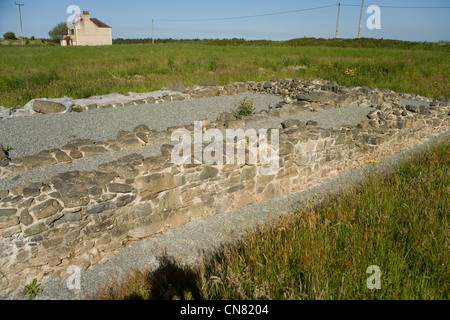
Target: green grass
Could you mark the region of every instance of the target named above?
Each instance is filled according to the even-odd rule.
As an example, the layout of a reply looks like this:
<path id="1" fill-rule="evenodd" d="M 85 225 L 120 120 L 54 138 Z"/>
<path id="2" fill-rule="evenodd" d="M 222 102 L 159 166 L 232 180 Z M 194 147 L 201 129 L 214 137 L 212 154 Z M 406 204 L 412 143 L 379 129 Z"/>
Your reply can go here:
<path id="1" fill-rule="evenodd" d="M 182 82 L 186 85 L 207 81 L 214 81 L 223 85 L 236 81 L 263 81 L 273 78 L 320 78 L 336 82 L 345 86 L 365 86 L 391 89 L 397 92 L 417 94 L 434 98 L 450 97 L 450 64 L 448 43 L 419 43 L 369 39 L 341 40 L 310 39 L 306 38 L 283 42 L 231 40 L 180 41 L 166 43 L 118 45 L 100 47 L 0 46 L 0 106 L 13 107 L 19 104 L 23 105 L 34 98 L 58 98 L 66 95 L 76 99 L 115 92 L 125 94 L 130 91 L 143 92 L 158 90 L 169 83 Z M 354 74 L 345 74 L 348 69 L 355 70 Z"/>
<path id="2" fill-rule="evenodd" d="M 113 281 L 100 290 L 95 299 L 324 299 L 450 299 L 450 227 L 449 223 L 450 191 L 450 145 L 448 141 L 402 162 L 399 168 L 381 175 L 372 171 L 363 184 L 320 200 L 317 204 L 311 204 L 322 197 L 316 196 L 290 215 L 281 217 L 255 230 L 250 230 L 239 243 L 227 246 L 196 271 L 183 266 L 165 256 L 161 258 L 161 267 L 154 272 L 134 270 L 128 274 L 122 282 Z M 381 271 L 381 289 L 368 289 L 366 285 L 368 277 L 367 267 L 377 265 Z"/>

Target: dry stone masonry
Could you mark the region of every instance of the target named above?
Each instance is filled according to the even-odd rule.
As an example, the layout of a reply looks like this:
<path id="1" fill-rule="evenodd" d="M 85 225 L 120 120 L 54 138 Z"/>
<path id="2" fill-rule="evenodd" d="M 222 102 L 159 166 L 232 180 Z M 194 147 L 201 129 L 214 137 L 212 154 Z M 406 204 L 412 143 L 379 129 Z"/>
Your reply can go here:
<path id="1" fill-rule="evenodd" d="M 444 99 L 438 100 L 396 93 L 386 89 L 344 87 L 323 80 L 275 79 L 270 81 L 233 83 L 223 86 L 209 82 L 187 87 L 180 83 L 170 85 L 163 89 L 166 99 L 193 99 L 249 92 L 273 94 L 283 96 L 285 101 L 248 117 L 239 117 L 227 112 L 220 115 L 215 122 L 204 120 L 204 129 L 215 128 L 220 130 L 255 125 L 267 118 L 280 119 L 279 162 L 280 169 L 273 175 L 262 175 L 263 165 L 237 164 L 211 165 L 200 163 L 174 165 L 170 157 L 174 144 L 171 140 L 171 134 L 177 127 L 160 133 L 140 123 L 132 132 L 119 132 L 116 139 L 107 141 L 75 140 L 57 149 L 46 150 L 32 156 L 10 159 L 7 152 L 0 148 L 0 179 L 15 174 L 57 164 L 65 164 L 102 153 L 112 153 L 122 150 L 138 150 L 144 145 L 161 143 L 161 155 L 147 158 L 135 153 L 101 165 L 94 171 L 68 171 L 39 182 L 18 183 L 7 190 L 0 190 L 0 296 L 5 297 L 22 288 L 35 277 L 40 281 L 49 274 L 65 276 L 67 266 L 76 265 L 85 269 L 107 258 L 133 242 L 153 237 L 171 228 L 268 199 L 303 190 L 326 179 L 335 177 L 354 168 L 366 165 L 367 159 L 379 159 L 404 150 L 449 129 L 449 102 Z M 313 120 L 304 122 L 294 118 L 299 113 L 312 113 L 340 107 L 347 104 L 355 104 L 372 108 L 366 120 L 356 125 L 323 129 Z M 193 134 L 193 124 L 184 127 Z M 155 103 L 154 99 L 147 99 L 142 103 Z M 95 106 L 86 105 L 81 107 L 87 109 Z"/>
<path id="2" fill-rule="evenodd" d="M 23 107 L 19 105 L 15 108 L 5 108 L 0 106 L 0 120 L 33 115 L 46 114 L 66 114 L 74 111 L 78 112 L 87 110 L 129 106 L 145 104 L 153 104 L 174 101 L 183 100 L 190 97 L 179 92 L 174 92 L 166 90 L 154 91 L 156 92 L 140 93 L 129 92 L 125 95 L 114 93 L 101 96 L 95 96 L 85 99 L 73 99 L 66 97 L 58 99 L 49 99 L 45 98 L 39 99 L 34 99 L 29 102 Z"/>

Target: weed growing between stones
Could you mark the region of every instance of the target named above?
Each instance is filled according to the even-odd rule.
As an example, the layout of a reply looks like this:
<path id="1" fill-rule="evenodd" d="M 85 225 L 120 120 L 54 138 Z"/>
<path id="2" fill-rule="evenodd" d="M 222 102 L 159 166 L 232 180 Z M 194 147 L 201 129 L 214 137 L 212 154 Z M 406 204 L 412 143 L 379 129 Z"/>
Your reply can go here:
<path id="1" fill-rule="evenodd" d="M 29 300 L 31 300 L 35 298 L 38 293 L 44 291 L 38 287 L 41 285 L 38 283 L 36 278 L 35 277 L 30 285 L 25 286 L 24 291 L 28 292 L 29 296 Z"/>
<path id="2" fill-rule="evenodd" d="M 0 162 L 7 160 L 11 159 L 10 158 L 9 152 L 12 150 L 13 150 L 13 148 L 9 146 L 2 146 L 0 143 Z"/>
<path id="3" fill-rule="evenodd" d="M 72 107 L 71 110 L 72 108 L 72 112 L 74 112 L 78 113 L 83 112 L 83 109 L 79 107 Z"/>
<path id="4" fill-rule="evenodd" d="M 237 109 L 231 109 L 232 113 L 235 117 L 245 116 L 249 116 L 253 114 L 256 109 L 254 106 L 254 104 L 253 100 L 250 100 L 246 98 L 242 100 L 241 100 L 239 104 L 238 106 L 237 104 Z"/>
<path id="5" fill-rule="evenodd" d="M 6 153 L 12 150 L 13 148 L 8 146 L 4 146 L 6 147 L 3 147 L 3 151 Z"/>

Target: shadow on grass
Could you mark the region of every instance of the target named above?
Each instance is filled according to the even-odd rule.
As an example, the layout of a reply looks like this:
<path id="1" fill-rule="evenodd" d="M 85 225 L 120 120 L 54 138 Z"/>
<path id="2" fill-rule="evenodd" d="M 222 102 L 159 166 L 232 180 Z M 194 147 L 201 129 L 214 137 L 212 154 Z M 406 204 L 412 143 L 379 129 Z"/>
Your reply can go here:
<path id="1" fill-rule="evenodd" d="M 180 265 L 172 258 L 165 255 L 159 258 L 160 265 L 157 270 L 151 272 L 147 278 L 150 286 L 150 299 L 163 300 L 171 300 L 176 299 L 187 300 L 196 299 L 194 300 L 202 299 L 201 291 L 198 285 L 200 282 L 200 278 L 198 273 L 189 267 Z"/>
<path id="2" fill-rule="evenodd" d="M 158 268 L 154 270 L 139 271 L 138 269 L 133 269 L 125 275 L 120 282 L 115 279 L 111 280 L 107 285 L 99 289 L 95 297 L 88 296 L 87 299 L 108 300 L 201 300 L 202 296 L 200 286 L 201 281 L 198 273 L 189 267 L 178 263 L 171 257 L 165 254 L 157 258 L 159 262 Z"/>

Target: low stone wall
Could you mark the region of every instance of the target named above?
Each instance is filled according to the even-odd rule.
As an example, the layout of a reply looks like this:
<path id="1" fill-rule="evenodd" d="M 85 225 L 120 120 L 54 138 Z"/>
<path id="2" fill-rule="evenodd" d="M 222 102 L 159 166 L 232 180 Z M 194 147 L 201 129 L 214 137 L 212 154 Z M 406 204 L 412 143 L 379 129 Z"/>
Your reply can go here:
<path id="1" fill-rule="evenodd" d="M 218 90 L 234 93 L 244 90 L 291 96 L 281 105 L 267 111 L 266 115 L 276 117 L 278 110 L 289 107 L 323 109 L 356 102 L 374 106 L 367 120 L 355 126 L 324 129 L 312 123 L 304 123 L 294 120 L 283 122 L 279 137 L 279 171 L 270 175 L 262 174 L 263 164 L 235 164 L 213 165 L 202 163 L 179 165 L 172 163 L 170 155 L 173 145 L 162 145 L 162 156 L 145 158 L 138 154 L 133 154 L 112 162 L 103 164 L 95 171 L 77 171 L 67 172 L 40 183 L 22 183 L 0 193 L 0 293 L 5 296 L 29 283 L 35 276 L 39 280 L 50 273 L 65 276 L 67 267 L 72 264 L 86 269 L 135 241 L 152 237 L 169 229 L 216 214 L 236 209 L 252 203 L 303 190 L 326 179 L 335 177 L 354 168 L 365 165 L 369 159 L 379 159 L 404 150 L 438 133 L 449 130 L 449 107 L 446 101 L 435 101 L 425 98 L 400 95 L 388 90 L 381 91 L 371 88 L 347 88 L 323 81 L 312 82 L 288 79 L 257 83 L 233 84 L 223 87 L 202 85 L 202 89 L 195 88 L 190 94 Z M 50 165 L 68 157 L 76 159 L 75 150 L 88 157 L 89 148 L 126 148 L 129 144 L 122 141 L 130 139 L 137 145 L 148 142 L 149 136 L 167 143 L 170 132 L 158 133 L 139 125 L 132 133 L 121 133 L 121 144 L 111 142 L 102 146 L 85 141 L 45 153 Z M 206 123 L 206 128 L 221 128 L 234 127 L 233 121 L 242 121 L 241 126 L 252 119 L 234 119 L 224 114 L 214 123 Z M 32 169 L 34 157 L 3 163 L 4 171 L 13 170 Z M 405 97 L 419 101 L 419 105 L 400 106 L 400 100 Z M 186 126 L 192 135 L 193 126 Z"/>
<path id="2" fill-rule="evenodd" d="M 0 158 L 0 168 L 3 163 L 3 170 L 0 171 L 0 179 L 11 174 L 16 174 L 55 164 L 67 164 L 82 158 L 94 156 L 109 152 L 114 152 L 126 150 L 136 150 L 148 144 L 165 143 L 170 142 L 170 132 L 158 132 L 150 129 L 144 125 L 139 125 L 131 132 L 119 132 L 117 138 L 106 141 L 95 141 L 91 139 L 79 139 L 73 140 L 60 148 L 41 151 L 37 154 L 19 158 L 12 159 Z"/>

